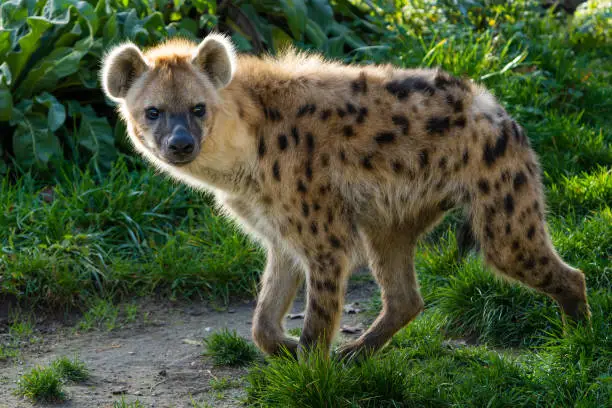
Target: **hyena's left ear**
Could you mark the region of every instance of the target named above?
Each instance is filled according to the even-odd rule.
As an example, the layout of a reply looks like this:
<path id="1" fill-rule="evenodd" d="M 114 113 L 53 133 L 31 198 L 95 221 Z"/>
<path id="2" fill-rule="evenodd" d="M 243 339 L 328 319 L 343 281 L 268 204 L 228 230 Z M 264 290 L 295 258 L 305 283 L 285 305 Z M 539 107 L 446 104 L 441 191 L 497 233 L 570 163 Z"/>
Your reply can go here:
<path id="1" fill-rule="evenodd" d="M 209 34 L 198 46 L 193 56 L 192 63 L 202 72 L 206 74 L 217 89 L 220 89 L 228 85 L 232 78 L 235 70 L 236 60 L 236 56 L 233 44 L 226 36 L 219 34 Z"/>

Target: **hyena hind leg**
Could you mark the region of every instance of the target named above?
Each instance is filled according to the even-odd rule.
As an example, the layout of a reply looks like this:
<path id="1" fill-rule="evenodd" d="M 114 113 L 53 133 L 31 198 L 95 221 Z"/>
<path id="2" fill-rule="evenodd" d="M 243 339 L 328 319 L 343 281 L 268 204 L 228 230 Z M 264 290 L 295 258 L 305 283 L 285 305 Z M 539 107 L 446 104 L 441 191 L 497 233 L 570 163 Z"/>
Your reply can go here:
<path id="1" fill-rule="evenodd" d="M 481 245 L 482 251 L 487 262 L 504 275 L 520 281 L 529 286 L 552 297 L 561 307 L 565 315 L 576 321 L 589 320 L 590 314 L 586 293 L 586 284 L 584 274 L 563 262 L 554 249 L 544 221 L 543 198 L 539 181 L 533 172 L 520 170 L 512 171 L 505 169 L 496 177 L 480 177 L 474 189 L 475 198 L 471 206 L 473 229 Z"/>

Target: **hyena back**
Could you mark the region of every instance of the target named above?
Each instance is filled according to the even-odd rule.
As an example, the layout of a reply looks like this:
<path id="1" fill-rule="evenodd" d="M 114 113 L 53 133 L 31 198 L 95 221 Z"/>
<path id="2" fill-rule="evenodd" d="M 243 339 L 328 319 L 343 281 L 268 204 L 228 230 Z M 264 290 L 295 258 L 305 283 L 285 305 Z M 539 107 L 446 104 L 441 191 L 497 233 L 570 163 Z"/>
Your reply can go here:
<path id="1" fill-rule="evenodd" d="M 417 240 L 451 208 L 464 207 L 486 261 L 500 273 L 551 296 L 560 304 L 565 314 L 579 321 L 589 316 L 584 275 L 563 262 L 553 248 L 544 221 L 545 210 L 537 160 L 524 132 L 487 91 L 473 83 L 437 70 L 408 70 L 387 66 L 348 66 L 326 61 L 317 56 L 289 52 L 278 58 L 237 57 L 230 42 L 221 35 L 210 35 L 199 45 L 173 39 L 144 53 L 130 43 L 117 47 L 105 57 L 102 82 L 107 95 L 117 102 L 135 148 L 161 170 L 190 185 L 213 192 L 226 212 L 267 248 L 267 264 L 262 277 L 253 326 L 253 339 L 266 353 L 278 353 L 284 346 L 292 352 L 318 344 L 328 348 L 338 325 L 349 272 L 358 265 L 368 264 L 380 287 L 384 307 L 375 322 L 358 340 L 341 348 L 342 355 L 377 350 L 423 309 L 414 267 L 414 253 Z M 302 334 L 298 342 L 284 334 L 283 320 L 303 279 L 307 285 L 307 310 Z"/>

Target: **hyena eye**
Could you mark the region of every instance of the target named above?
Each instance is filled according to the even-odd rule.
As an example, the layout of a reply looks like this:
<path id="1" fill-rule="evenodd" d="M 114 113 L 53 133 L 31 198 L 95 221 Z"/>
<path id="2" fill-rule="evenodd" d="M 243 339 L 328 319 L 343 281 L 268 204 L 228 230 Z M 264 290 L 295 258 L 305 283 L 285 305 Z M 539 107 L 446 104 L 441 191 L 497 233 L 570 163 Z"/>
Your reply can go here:
<path id="1" fill-rule="evenodd" d="M 146 117 L 150 120 L 156 120 L 159 118 L 160 114 L 159 110 L 158 109 L 154 107 L 150 107 L 145 110 Z"/>
<path id="2" fill-rule="evenodd" d="M 204 116 L 206 112 L 206 108 L 204 104 L 197 104 L 191 110 L 194 115 L 198 117 L 202 117 Z"/>

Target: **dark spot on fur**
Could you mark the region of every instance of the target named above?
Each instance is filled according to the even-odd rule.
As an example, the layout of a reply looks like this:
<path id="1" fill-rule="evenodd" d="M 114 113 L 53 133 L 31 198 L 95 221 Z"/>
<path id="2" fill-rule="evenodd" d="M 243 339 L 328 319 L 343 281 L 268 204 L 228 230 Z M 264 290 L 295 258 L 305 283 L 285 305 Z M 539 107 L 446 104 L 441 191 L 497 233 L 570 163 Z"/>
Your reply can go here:
<path id="1" fill-rule="evenodd" d="M 301 234 L 303 229 L 302 224 L 298 221 L 296 225 L 297 230 L 299 234 Z"/>
<path id="2" fill-rule="evenodd" d="M 287 136 L 283 134 L 282 134 L 278 136 L 278 142 L 279 148 L 282 152 L 283 151 L 287 148 L 288 143 Z"/>
<path id="3" fill-rule="evenodd" d="M 301 193 L 305 193 L 308 191 L 307 188 L 307 187 L 302 180 L 299 180 L 297 184 L 297 190 Z"/>
<path id="4" fill-rule="evenodd" d="M 552 274 L 550 271 L 546 273 L 546 274 L 540 283 L 539 283 L 536 285 L 540 288 L 545 288 L 549 286 L 552 282 L 552 278 L 553 278 Z"/>
<path id="5" fill-rule="evenodd" d="M 549 258 L 545 256 L 544 256 L 539 259 L 539 263 L 544 266 L 548 264 L 549 262 Z"/>
<path id="6" fill-rule="evenodd" d="M 399 126 L 401 130 L 403 135 L 407 135 L 409 132 L 410 123 L 407 117 L 403 115 L 393 115 L 392 117 L 392 121 L 394 125 Z"/>
<path id="7" fill-rule="evenodd" d="M 339 156 L 342 163 L 346 163 L 347 160 L 345 151 L 343 150 L 342 149 L 339 153 Z"/>
<path id="8" fill-rule="evenodd" d="M 273 175 L 275 180 L 279 181 L 281 180 L 280 167 L 278 160 L 274 162 L 273 167 Z"/>
<path id="9" fill-rule="evenodd" d="M 312 160 L 310 159 L 309 158 L 306 162 L 305 169 L 305 174 L 308 180 L 311 181 L 313 176 L 312 164 Z"/>
<path id="10" fill-rule="evenodd" d="M 493 147 L 488 141 L 486 144 L 483 151 L 483 159 L 490 168 L 496 160 L 504 155 L 506 151 L 508 142 L 508 135 L 505 126 Z"/>
<path id="11" fill-rule="evenodd" d="M 332 224 L 334 220 L 334 218 L 333 213 L 331 209 L 328 209 L 327 214 L 327 220 L 328 224 Z"/>
<path id="12" fill-rule="evenodd" d="M 527 269 L 532 269 L 535 267 L 536 263 L 534 259 L 532 258 L 528 258 L 524 263 L 524 267 Z"/>
<path id="13" fill-rule="evenodd" d="M 363 94 L 367 93 L 367 81 L 366 74 L 362 71 L 359 75 L 358 79 L 351 82 L 351 87 L 353 92 L 356 93 L 363 93 Z"/>
<path id="14" fill-rule="evenodd" d="M 299 133 L 297 127 L 293 126 L 291 132 L 292 137 L 294 140 L 296 146 L 298 146 L 300 141 L 300 138 Z"/>
<path id="15" fill-rule="evenodd" d="M 368 170 L 372 170 L 373 168 L 371 161 L 372 157 L 372 155 L 367 155 L 369 156 L 364 156 L 361 161 L 362 166 L 366 169 Z"/>
<path id="16" fill-rule="evenodd" d="M 327 167 L 329 164 L 329 155 L 327 153 L 323 153 L 321 156 L 321 164 L 323 167 Z"/>
<path id="17" fill-rule="evenodd" d="M 258 149 L 258 154 L 260 158 L 264 157 L 266 152 L 266 146 L 265 141 L 263 136 L 260 136 L 259 140 Z"/>
<path id="18" fill-rule="evenodd" d="M 337 110 L 336 110 L 339 117 L 342 118 L 346 115 L 346 112 L 341 108 L 337 108 Z"/>
<path id="19" fill-rule="evenodd" d="M 435 90 L 425 79 L 417 77 L 409 77 L 402 80 L 395 80 L 390 82 L 385 86 L 386 90 L 395 96 L 400 100 L 407 98 L 411 92 L 419 92 L 430 96 L 434 94 Z"/>
<path id="20" fill-rule="evenodd" d="M 467 165 L 469 161 L 469 153 L 467 149 L 465 149 L 463 153 L 462 160 L 464 165 Z"/>
<path id="21" fill-rule="evenodd" d="M 441 135 L 446 132 L 450 129 L 450 117 L 433 117 L 428 119 L 426 126 L 427 132 L 431 134 L 437 134 Z"/>
<path id="22" fill-rule="evenodd" d="M 423 149 L 419 154 L 419 160 L 420 166 L 421 168 L 425 168 L 428 165 L 429 161 L 429 153 L 427 149 Z"/>
<path id="23" fill-rule="evenodd" d="M 505 231 L 506 235 L 512 234 L 511 233 L 511 226 L 508 222 L 505 227 Z"/>
<path id="24" fill-rule="evenodd" d="M 314 138 L 313 134 L 309 132 L 309 133 L 306 134 L 307 149 L 310 154 L 314 151 Z"/>
<path id="25" fill-rule="evenodd" d="M 297 117 L 301 117 L 307 115 L 311 115 L 315 113 L 316 111 L 316 105 L 314 104 L 305 104 L 300 107 L 297 112 Z"/>
<path id="26" fill-rule="evenodd" d="M 402 172 L 403 168 L 403 167 L 402 163 L 396 160 L 392 162 L 392 166 L 393 170 L 395 173 L 399 173 Z"/>
<path id="27" fill-rule="evenodd" d="M 272 121 L 278 121 L 282 120 L 282 116 L 279 110 L 275 108 L 272 108 L 264 107 L 264 114 L 266 118 Z"/>
<path id="28" fill-rule="evenodd" d="M 524 172 L 520 171 L 521 172 L 516 173 L 514 179 L 513 184 L 515 191 L 519 191 L 523 185 L 527 182 L 527 178 Z"/>
<path id="29" fill-rule="evenodd" d="M 513 240 L 512 244 L 511 245 L 512 250 L 514 251 L 518 250 L 520 246 L 518 240 Z"/>
<path id="30" fill-rule="evenodd" d="M 331 109 L 326 109 L 322 111 L 321 110 L 320 119 L 323 121 L 325 121 L 329 119 L 332 113 Z"/>
<path id="31" fill-rule="evenodd" d="M 447 166 L 448 161 L 446 157 L 441 157 L 438 164 L 441 170 L 445 170 Z"/>
<path id="32" fill-rule="evenodd" d="M 318 231 L 318 228 L 316 222 L 313 221 L 310 226 L 311 231 L 313 235 L 317 235 Z"/>
<path id="33" fill-rule="evenodd" d="M 527 232 L 527 237 L 530 241 L 531 240 L 534 238 L 535 234 L 535 226 L 532 224 L 529 228 Z"/>
<path id="34" fill-rule="evenodd" d="M 454 120 L 453 125 L 461 128 L 464 128 L 466 124 L 466 118 L 465 116 L 461 116 Z"/>
<path id="35" fill-rule="evenodd" d="M 341 247 L 341 243 L 339 239 L 334 235 L 330 235 L 329 240 L 333 248 L 339 248 Z"/>
<path id="36" fill-rule="evenodd" d="M 490 225 L 486 225 L 485 228 L 485 233 L 488 239 L 494 239 L 494 235 L 493 232 L 489 226 Z"/>
<path id="37" fill-rule="evenodd" d="M 324 286 L 327 291 L 335 293 L 337 290 L 337 283 L 331 280 L 325 280 L 324 282 Z M 336 306 L 337 308 L 337 305 Z"/>
<path id="38" fill-rule="evenodd" d="M 306 202 L 302 202 L 302 212 L 304 216 L 304 217 L 308 217 L 310 212 L 310 210 L 309 206 Z"/>
<path id="39" fill-rule="evenodd" d="M 323 308 L 311 297 L 308 301 L 310 306 L 315 313 L 317 315 L 322 319 L 326 321 L 327 322 L 331 321 L 331 317 L 327 311 Z M 314 338 L 311 342 L 311 344 L 314 343 Z M 301 337 L 305 337 L 303 332 Z M 301 338 L 300 343 L 304 343 Z"/>
<path id="40" fill-rule="evenodd" d="M 395 138 L 395 134 L 392 132 L 379 132 L 374 138 L 377 143 L 381 145 L 390 143 L 394 142 Z"/>
<path id="41" fill-rule="evenodd" d="M 360 107 L 356 120 L 356 123 L 361 124 L 365 121 L 365 118 L 368 114 L 368 108 L 366 107 Z"/>
<path id="42" fill-rule="evenodd" d="M 321 208 L 317 201 L 316 200 L 313 204 L 313 210 L 316 212 L 318 212 L 320 209 Z"/>
<path id="43" fill-rule="evenodd" d="M 511 194 L 507 194 L 504 199 L 504 207 L 506 211 L 509 215 L 513 213 L 514 211 L 514 200 Z"/>
<path id="44" fill-rule="evenodd" d="M 468 90 L 468 86 L 464 82 L 464 81 L 445 72 L 438 72 L 438 73 L 434 80 L 435 87 L 445 91 L 447 88 L 452 86 L 457 87 L 464 90 Z"/>
<path id="45" fill-rule="evenodd" d="M 352 126 L 348 125 L 347 125 L 343 127 L 343 133 L 346 138 L 354 136 L 354 130 Z"/>
<path id="46" fill-rule="evenodd" d="M 346 109 L 349 114 L 355 114 L 357 113 L 357 109 L 356 109 L 355 105 L 349 102 L 347 102 L 346 105 Z"/>
<path id="47" fill-rule="evenodd" d="M 479 179 L 477 184 L 480 191 L 484 194 L 488 194 L 490 191 L 490 189 L 488 181 L 484 179 Z"/>

